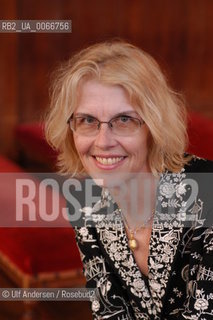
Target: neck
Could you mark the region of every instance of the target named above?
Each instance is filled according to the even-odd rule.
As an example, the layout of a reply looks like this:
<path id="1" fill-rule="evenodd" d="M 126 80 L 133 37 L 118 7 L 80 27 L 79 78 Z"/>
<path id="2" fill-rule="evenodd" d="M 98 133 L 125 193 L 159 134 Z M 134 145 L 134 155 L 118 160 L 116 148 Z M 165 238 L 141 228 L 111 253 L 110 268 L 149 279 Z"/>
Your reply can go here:
<path id="1" fill-rule="evenodd" d="M 114 199 L 114 200 L 118 205 L 130 228 L 133 229 L 146 222 L 150 222 L 155 208 L 156 196 L 156 192 L 158 183 L 158 179 L 154 177 L 150 172 L 145 174 L 140 174 L 122 184 L 121 186 L 117 186 L 110 189 L 110 192 Z"/>

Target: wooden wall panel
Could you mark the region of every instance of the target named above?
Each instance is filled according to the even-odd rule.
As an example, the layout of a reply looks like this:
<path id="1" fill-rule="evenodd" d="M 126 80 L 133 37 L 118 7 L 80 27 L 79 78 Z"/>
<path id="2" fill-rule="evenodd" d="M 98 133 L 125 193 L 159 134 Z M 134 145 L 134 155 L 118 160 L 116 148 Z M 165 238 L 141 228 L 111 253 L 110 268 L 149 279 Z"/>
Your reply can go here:
<path id="1" fill-rule="evenodd" d="M 0 152 L 9 156 L 14 157 L 16 152 L 15 153 L 14 131 L 14 127 L 18 120 L 17 109 L 18 102 L 17 81 L 17 35 L 13 34 L 1 34 L 0 37 Z M 1 19 L 16 19 L 16 3 L 12 0 L 7 1 L 6 0 L 1 2 Z"/>
<path id="2" fill-rule="evenodd" d="M 207 0 L 88 0 L 51 0 L 45 1 L 39 0 L 5 1 L 4 3 L 5 18 L 15 16 L 19 19 L 72 19 L 73 32 L 69 34 L 40 34 L 0 35 L 0 45 L 6 47 L 6 51 L 1 51 L 1 70 L 3 70 L 0 82 L 0 89 L 4 91 L 4 95 L 0 98 L 1 106 L 5 106 L 4 117 L 8 117 L 14 122 L 18 114 L 18 122 L 27 122 L 40 119 L 42 113 L 48 105 L 49 99 L 48 95 L 49 75 L 59 61 L 65 60 L 74 52 L 92 43 L 115 37 L 121 37 L 132 42 L 152 54 L 166 71 L 174 88 L 184 93 L 189 106 L 195 110 L 201 111 L 213 118 L 213 92 L 212 88 L 213 80 L 213 0 Z M 10 89 L 2 81 L 6 78 L 10 83 Z M 8 147 L 4 145 L 0 149 L 6 151 Z M 8 106 L 13 105 L 12 109 Z M 10 81 L 8 77 L 12 77 Z"/>

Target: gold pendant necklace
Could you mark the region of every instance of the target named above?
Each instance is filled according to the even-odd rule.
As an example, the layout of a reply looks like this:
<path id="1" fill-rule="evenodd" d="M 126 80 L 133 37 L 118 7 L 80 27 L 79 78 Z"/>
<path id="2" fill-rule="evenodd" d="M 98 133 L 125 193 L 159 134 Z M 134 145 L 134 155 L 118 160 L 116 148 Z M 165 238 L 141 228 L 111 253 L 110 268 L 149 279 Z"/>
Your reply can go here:
<path id="1" fill-rule="evenodd" d="M 129 246 L 132 251 L 133 251 L 138 248 L 138 243 L 134 237 L 134 232 L 131 231 L 130 234 L 130 239 L 128 241 Z"/>
<path id="2" fill-rule="evenodd" d="M 138 233 L 136 232 L 143 228 L 150 223 L 153 218 L 154 214 L 155 211 L 153 210 L 151 217 L 148 219 L 139 227 L 132 229 L 129 226 L 126 219 L 122 213 L 122 215 L 124 222 L 125 225 L 128 231 L 129 231 L 130 237 L 128 241 L 128 244 L 131 250 L 133 251 L 138 248 L 138 242 L 135 238 L 135 234 Z"/>

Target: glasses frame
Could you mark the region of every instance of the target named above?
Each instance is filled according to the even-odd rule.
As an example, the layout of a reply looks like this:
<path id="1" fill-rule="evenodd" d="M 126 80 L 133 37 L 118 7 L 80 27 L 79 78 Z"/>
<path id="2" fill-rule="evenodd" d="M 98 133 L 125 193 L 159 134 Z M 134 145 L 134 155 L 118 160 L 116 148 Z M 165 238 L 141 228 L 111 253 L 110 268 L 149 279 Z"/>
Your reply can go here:
<path id="1" fill-rule="evenodd" d="M 113 120 L 117 119 L 118 118 L 123 116 L 121 115 L 117 115 L 108 121 L 101 121 L 98 119 L 92 116 L 87 116 L 90 117 L 96 120 L 97 122 L 97 128 L 99 132 L 101 125 L 102 124 L 106 123 L 111 130 L 113 127 L 113 123 L 112 125 Z M 77 132 L 72 124 L 75 119 L 79 118 L 83 118 L 85 116 L 75 116 L 75 118 L 72 114 L 67 121 L 67 123 L 70 127 L 73 132 Z M 125 115 L 122 115 L 127 117 L 135 120 L 138 121 L 139 125 L 139 129 L 144 123 L 145 125 L 145 121 L 141 119 L 139 119 L 135 117 L 130 116 L 123 114 Z M 95 137 L 95 134 L 94 135 Z"/>

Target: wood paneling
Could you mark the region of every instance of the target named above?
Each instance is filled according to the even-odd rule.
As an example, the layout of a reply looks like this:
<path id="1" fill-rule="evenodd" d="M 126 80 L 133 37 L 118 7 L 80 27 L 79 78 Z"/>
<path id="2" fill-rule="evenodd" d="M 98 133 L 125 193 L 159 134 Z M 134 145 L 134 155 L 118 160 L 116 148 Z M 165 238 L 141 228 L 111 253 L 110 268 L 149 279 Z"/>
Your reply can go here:
<path id="1" fill-rule="evenodd" d="M 195 110 L 201 111 L 213 118 L 213 43 L 212 39 L 213 31 L 213 0 L 207 0 L 88 0 L 51 0 L 45 1 L 37 0 L 5 1 L 0 11 L 4 13 L 4 18 L 31 19 L 72 19 L 73 32 L 69 34 L 21 34 L 17 36 L 13 34 L 0 35 L 1 56 L 0 63 L 1 72 L 0 89 L 3 93 L 0 98 L 1 112 L 8 126 L 9 122 L 27 122 L 39 119 L 43 111 L 48 105 L 49 75 L 59 61 L 66 59 L 75 51 L 97 41 L 101 41 L 114 37 L 121 37 L 134 43 L 150 53 L 155 57 L 166 72 L 174 88 L 184 93 L 188 105 Z M 7 136 L 6 142 L 1 142 L 0 151 L 6 153 L 13 149 L 11 125 L 8 134 L 6 129 L 2 128 L 4 121 L 0 119 L 0 132 Z"/>
<path id="2" fill-rule="evenodd" d="M 15 155 L 14 132 L 14 127 L 17 122 L 17 106 L 18 102 L 17 81 L 17 34 L 0 34 L 0 153 L 8 154 L 14 157 Z M 7 0 L 1 2 L 1 19 L 16 19 L 16 3 L 13 1 L 5 1 Z"/>

